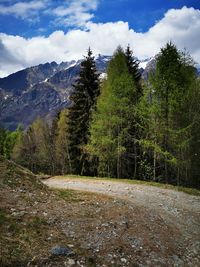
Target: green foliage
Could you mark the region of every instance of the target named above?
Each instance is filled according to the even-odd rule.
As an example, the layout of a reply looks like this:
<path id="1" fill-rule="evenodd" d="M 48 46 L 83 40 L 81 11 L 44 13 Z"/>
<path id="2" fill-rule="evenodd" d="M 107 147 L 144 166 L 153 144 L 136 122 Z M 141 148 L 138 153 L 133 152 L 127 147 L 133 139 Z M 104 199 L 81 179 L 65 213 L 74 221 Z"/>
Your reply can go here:
<path id="1" fill-rule="evenodd" d="M 187 179 L 191 180 L 188 175 L 191 164 L 190 147 L 192 138 L 193 119 L 188 111 L 191 101 L 194 97 L 193 91 L 196 78 L 191 59 L 180 52 L 177 49 L 172 43 L 168 43 L 161 51 L 157 58 L 155 72 L 151 77 L 144 96 L 140 104 L 141 127 L 149 130 L 144 130 L 144 138 L 140 139 L 140 143 L 151 158 L 152 169 L 154 170 L 154 181 L 158 178 L 167 182 L 175 182 L 178 184 L 189 184 Z"/>
<path id="2" fill-rule="evenodd" d="M 14 160 L 36 172 L 88 175 L 147 180 L 199 187 L 200 181 L 200 81 L 196 76 L 193 62 L 188 54 L 180 52 L 172 43 L 168 43 L 160 52 L 156 59 L 156 68 L 146 83 L 141 83 L 141 77 L 138 67 L 138 63 L 128 45 L 125 53 L 122 48 L 118 47 L 108 66 L 106 79 L 102 81 L 100 87 L 94 60 L 90 49 L 82 63 L 79 77 L 74 87 L 74 92 L 71 98 L 73 104 L 69 109 L 60 111 L 50 127 L 44 120 L 38 119 L 24 132 L 19 129 L 15 132 L 10 132 L 0 128 L 0 153 L 9 159 L 11 154 Z"/>
<path id="3" fill-rule="evenodd" d="M 122 177 L 123 175 L 122 170 L 123 170 L 122 166 L 125 158 L 126 149 L 125 142 L 130 138 L 129 133 L 129 129 L 133 120 L 134 108 L 132 104 L 132 99 L 134 98 L 135 90 L 135 86 L 132 78 L 129 72 L 125 55 L 120 46 L 116 51 L 108 67 L 108 76 L 107 80 L 103 82 L 101 89 L 101 94 L 97 103 L 97 109 L 93 116 L 93 121 L 91 127 L 91 137 L 90 144 L 86 147 L 89 151 L 98 157 L 99 161 L 99 175 L 103 176 Z"/>
<path id="4" fill-rule="evenodd" d="M 70 156 L 71 166 L 72 173 L 81 174 L 89 174 L 90 171 L 88 155 L 84 150 L 84 146 L 88 143 L 90 133 L 89 132 L 89 127 L 92 117 L 92 111 L 95 109 L 97 98 L 99 94 L 99 86 L 98 75 L 96 69 L 94 58 L 90 49 L 89 49 L 87 55 L 81 64 L 81 68 L 80 72 L 79 77 L 74 86 L 74 93 L 72 96 L 73 105 L 69 110 L 69 120 L 68 124 L 69 134 L 69 152 Z"/>
<path id="5" fill-rule="evenodd" d="M 131 50 L 129 44 L 125 52 L 126 59 L 129 72 L 131 75 L 135 83 L 136 88 L 135 103 L 139 100 L 143 93 L 142 91 L 141 78 L 141 74 L 139 68 L 139 62 L 135 57 L 134 59 L 133 52 Z"/>
<path id="6" fill-rule="evenodd" d="M 69 151 L 69 140 L 68 121 L 68 111 L 67 109 L 63 109 L 60 113 L 59 119 L 57 125 L 57 132 L 55 141 L 55 145 L 56 163 L 57 167 L 62 174 L 69 173 L 71 173 L 71 163 Z"/>
<path id="7" fill-rule="evenodd" d="M 4 144 L 7 134 L 6 130 L 4 128 L 0 127 L 0 155 L 2 155 L 3 157 L 4 153 Z"/>
<path id="8" fill-rule="evenodd" d="M 17 130 L 12 132 L 4 129 L 5 128 L 0 128 L 0 155 L 3 155 L 6 159 L 10 159 L 12 152 L 13 149 L 18 138 L 18 137 L 22 132 L 22 127 L 20 124 L 17 129 Z"/>
<path id="9" fill-rule="evenodd" d="M 12 157 L 15 161 L 23 166 L 27 167 L 34 172 L 38 173 L 39 172 L 52 173 L 51 148 L 50 129 L 47 123 L 43 119 L 37 118 L 33 123 L 27 130 L 19 135 L 16 143 L 13 149 Z"/>

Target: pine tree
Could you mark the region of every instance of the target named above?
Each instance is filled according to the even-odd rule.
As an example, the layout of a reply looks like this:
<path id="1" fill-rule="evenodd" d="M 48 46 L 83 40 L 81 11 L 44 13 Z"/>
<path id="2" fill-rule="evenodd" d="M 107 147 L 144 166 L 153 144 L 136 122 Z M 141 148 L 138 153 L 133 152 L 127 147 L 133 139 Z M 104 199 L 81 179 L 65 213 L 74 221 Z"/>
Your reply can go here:
<path id="1" fill-rule="evenodd" d="M 94 119 L 91 125 L 91 138 L 90 143 L 87 147 L 90 152 L 98 157 L 99 161 L 99 166 L 98 168 L 100 176 L 123 177 L 131 175 L 126 167 L 127 165 L 126 146 L 132 137 L 129 132 L 132 122 L 134 107 L 131 102 L 135 93 L 135 88 L 133 80 L 129 72 L 124 52 L 121 47 L 119 47 L 114 54 L 112 59 L 109 64 L 107 73 L 108 77 L 102 84 L 101 93 L 97 103 L 97 109 L 94 114 Z"/>
<path id="2" fill-rule="evenodd" d="M 133 52 L 131 50 L 129 44 L 126 49 L 125 54 L 127 62 L 128 69 L 130 74 L 132 75 L 136 88 L 136 92 L 135 96 L 134 103 L 138 103 L 137 102 L 142 95 L 141 75 L 139 68 L 139 61 L 133 56 Z"/>
<path id="3" fill-rule="evenodd" d="M 71 98 L 73 104 L 69 111 L 69 151 L 71 160 L 72 172 L 78 174 L 89 174 L 89 163 L 87 158 L 88 156 L 86 152 L 84 152 L 84 146 L 88 143 L 89 137 L 89 127 L 92 117 L 92 112 L 95 108 L 96 102 L 99 95 L 99 86 L 98 75 L 96 69 L 94 58 L 90 49 L 90 47 L 87 55 L 81 64 L 81 69 L 79 75 L 79 77 L 74 86 L 74 92 Z"/>
<path id="4" fill-rule="evenodd" d="M 168 43 L 161 51 L 156 60 L 156 69 L 150 80 L 149 93 L 147 103 L 149 106 L 148 114 L 149 122 L 149 133 L 147 134 L 149 139 L 144 140 L 143 144 L 153 152 L 153 160 L 154 178 L 160 176 L 160 179 L 165 181 L 166 183 L 171 182 L 179 184 L 183 184 L 183 180 L 187 180 L 188 173 L 190 162 L 189 152 L 192 121 L 189 119 L 187 106 L 191 100 L 189 96 L 191 92 L 192 85 L 195 79 L 194 70 L 189 61 L 188 62 L 172 43 Z"/>
<path id="5" fill-rule="evenodd" d="M 185 185 L 200 188 L 200 163 L 199 165 L 200 159 L 200 104 L 199 106 L 200 100 L 200 82 L 199 78 L 195 80 L 195 83 L 192 88 L 191 93 L 189 97 L 189 104 L 187 108 L 188 112 L 189 119 L 191 123 L 191 128 L 190 149 L 189 153 L 190 161 L 190 167 L 188 171 L 189 175 L 187 176 L 189 176 L 185 184 Z"/>
<path id="6" fill-rule="evenodd" d="M 141 149 L 138 141 L 141 137 L 142 132 L 141 132 L 139 127 L 138 127 L 140 123 L 138 114 L 135 112 L 133 117 L 131 126 L 129 130 L 129 134 L 133 137 L 128 141 L 127 146 L 127 163 L 130 165 L 126 168 L 130 169 L 133 174 L 133 178 L 136 179 L 136 177 L 140 177 L 141 175 L 139 168 L 140 162 L 142 159 Z M 129 45 L 128 45 L 126 50 L 125 53 L 127 64 L 130 75 L 131 75 L 136 89 L 135 92 L 132 96 L 132 105 L 134 106 L 135 110 L 136 111 L 137 110 L 137 106 L 140 101 L 141 96 L 142 98 L 143 92 L 141 78 L 141 74 L 139 68 L 139 61 L 134 57 Z"/>

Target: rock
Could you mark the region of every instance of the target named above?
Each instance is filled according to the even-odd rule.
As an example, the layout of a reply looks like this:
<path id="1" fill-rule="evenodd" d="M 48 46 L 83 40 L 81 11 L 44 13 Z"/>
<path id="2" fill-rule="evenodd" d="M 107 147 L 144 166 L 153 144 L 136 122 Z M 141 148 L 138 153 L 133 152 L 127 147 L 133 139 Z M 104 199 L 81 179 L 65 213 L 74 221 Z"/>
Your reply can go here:
<path id="1" fill-rule="evenodd" d="M 52 255 L 59 256 L 70 256 L 74 254 L 74 252 L 70 249 L 66 247 L 56 246 L 52 248 L 50 252 L 51 252 Z"/>
<path id="2" fill-rule="evenodd" d="M 70 267 L 75 265 L 75 261 L 72 259 L 68 259 L 64 264 L 66 265 L 64 266 Z"/>
<path id="3" fill-rule="evenodd" d="M 121 262 L 123 263 L 127 263 L 127 259 L 123 258 L 121 258 Z"/>
<path id="4" fill-rule="evenodd" d="M 73 244 L 69 244 L 67 245 L 69 248 L 73 248 L 75 246 Z"/>
<path id="5" fill-rule="evenodd" d="M 104 223 L 100 226 L 103 227 L 109 227 L 109 224 L 108 223 Z"/>
<path id="6" fill-rule="evenodd" d="M 15 211 L 10 214 L 13 216 L 20 217 L 25 215 L 25 211 L 18 211 L 20 212 Z"/>

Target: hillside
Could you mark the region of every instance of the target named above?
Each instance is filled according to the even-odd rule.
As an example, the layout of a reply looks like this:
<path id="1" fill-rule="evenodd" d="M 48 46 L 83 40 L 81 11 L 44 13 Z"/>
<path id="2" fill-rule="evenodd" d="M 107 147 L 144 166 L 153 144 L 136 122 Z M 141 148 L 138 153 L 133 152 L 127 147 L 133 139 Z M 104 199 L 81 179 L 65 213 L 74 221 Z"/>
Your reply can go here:
<path id="1" fill-rule="evenodd" d="M 156 190 L 148 186 L 141 188 L 123 184 L 120 190 L 133 193 L 130 201 L 126 194 L 120 195 L 114 193 L 120 183 L 101 181 L 99 186 L 95 180 L 87 181 L 82 189 L 91 191 L 91 182 L 98 189 L 100 184 L 101 189 L 96 192 L 105 194 L 82 193 L 78 191 L 64 190 L 50 190 L 34 175 L 29 171 L 9 161 L 4 161 L 1 157 L 0 162 L 0 229 L 1 233 L 0 240 L 0 267 L 13 266 L 42 266 L 85 266 L 188 266 L 198 266 L 199 256 L 199 240 L 198 229 L 199 218 L 197 213 L 199 198 L 181 193 L 160 189 Z M 175 201 L 173 209 L 166 211 L 164 202 L 169 201 L 169 194 L 171 198 L 171 202 Z M 161 196 L 164 201 L 156 206 L 151 201 L 151 192 L 159 200 Z M 181 210 L 176 201 L 181 198 L 187 202 L 186 209 Z M 73 184 L 76 189 L 77 180 L 71 180 L 66 184 Z M 185 216 L 185 223 L 180 224 L 181 216 Z M 134 190 L 141 194 L 141 198 L 134 194 Z M 165 214 L 171 214 L 167 218 Z M 184 228 L 187 223 L 188 229 Z M 170 220 L 177 218 L 173 222 Z"/>
<path id="2" fill-rule="evenodd" d="M 0 158 L 0 250 L 0 267 L 47 266 L 83 266 L 91 266 L 88 262 L 90 258 L 90 253 L 78 246 L 73 240 L 69 233 L 66 232 L 66 228 L 75 218 L 80 216 L 85 217 L 81 211 L 82 207 L 81 202 L 86 201 L 91 202 L 88 194 L 76 193 L 67 191 L 64 197 L 59 191 L 53 192 L 40 182 L 40 180 L 28 170 L 16 165 L 12 162 L 4 160 Z M 73 213 L 80 214 L 74 216 Z"/>

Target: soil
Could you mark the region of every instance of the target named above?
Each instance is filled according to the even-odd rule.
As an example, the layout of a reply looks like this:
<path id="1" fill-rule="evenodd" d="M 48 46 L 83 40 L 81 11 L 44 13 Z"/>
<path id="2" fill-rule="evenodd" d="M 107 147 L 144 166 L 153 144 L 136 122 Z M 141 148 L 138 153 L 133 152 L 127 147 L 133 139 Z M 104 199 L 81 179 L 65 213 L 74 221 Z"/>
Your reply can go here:
<path id="1" fill-rule="evenodd" d="M 98 204 L 95 213 L 103 212 L 103 221 L 97 227 L 96 231 L 92 228 L 92 233 L 88 233 L 89 239 L 98 251 L 97 255 L 101 255 L 103 251 L 108 253 L 109 248 L 104 244 L 113 243 L 113 249 L 109 253 L 113 255 L 113 250 L 121 247 L 123 252 L 121 257 L 126 259 L 122 265 L 127 266 L 133 266 L 139 264 L 138 266 L 200 266 L 200 197 L 186 194 L 181 192 L 144 185 L 120 183 L 103 180 L 83 179 L 54 177 L 43 182 L 50 187 L 60 189 L 71 189 L 103 194 L 113 197 L 116 200 L 105 202 L 102 208 L 101 204 Z M 84 225 L 78 226 L 84 229 Z M 113 236 L 106 242 L 109 236 Z M 104 260 L 107 254 L 103 254 Z"/>
<path id="2" fill-rule="evenodd" d="M 144 266 L 187 266 L 196 267 L 200 266 L 200 204 L 200 197 L 187 195 L 183 193 L 154 187 L 91 179 L 62 179 L 58 177 L 43 180 L 43 183 L 29 171 L 8 161 L 0 159 L 0 267 L 26 267 L 61 267 L 65 266 L 72 267 L 91 267 Z M 69 255 L 52 255 L 54 250 L 70 251 Z"/>

